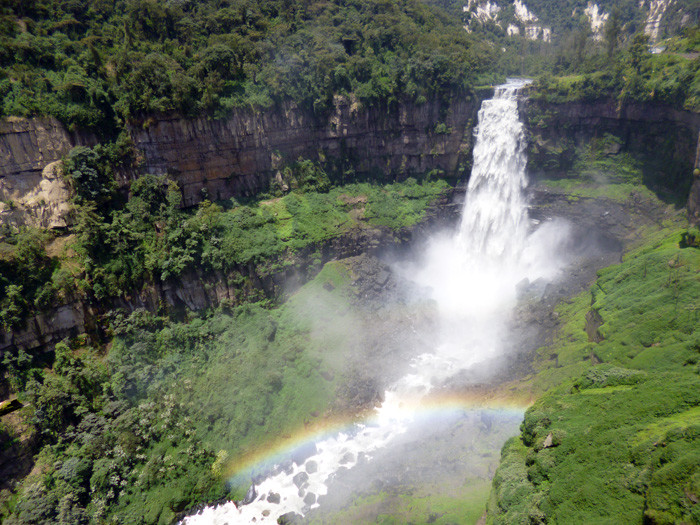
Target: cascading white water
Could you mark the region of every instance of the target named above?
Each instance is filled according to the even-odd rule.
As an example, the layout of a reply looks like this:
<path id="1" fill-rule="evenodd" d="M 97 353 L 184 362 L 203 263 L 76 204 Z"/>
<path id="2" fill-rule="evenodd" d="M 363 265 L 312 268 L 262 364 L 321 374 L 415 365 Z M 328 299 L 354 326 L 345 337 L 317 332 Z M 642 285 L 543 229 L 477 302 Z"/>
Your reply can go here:
<path id="1" fill-rule="evenodd" d="M 525 166 L 526 162 L 523 123 L 519 120 L 517 104 L 517 90 L 524 83 L 514 81 L 497 88 L 493 99 L 484 101 L 480 110 L 477 136 L 473 156 L 473 168 L 470 179 L 460 228 L 456 241 L 463 252 L 482 263 L 487 259 L 491 262 L 507 259 L 511 262 L 518 257 L 523 248 L 526 235 L 527 208 L 523 191 L 526 185 Z"/>
<path id="2" fill-rule="evenodd" d="M 270 476 L 256 487 L 255 501 L 238 507 L 233 503 L 207 508 L 183 521 L 188 524 L 276 523 L 278 517 L 289 512 L 303 514 L 318 506 L 318 497 L 326 494 L 329 478 L 342 467 L 351 468 L 357 464 L 359 456 L 377 451 L 407 429 L 413 416 L 409 401 L 416 401 L 459 371 L 491 357 L 498 352 L 506 318 L 515 299 L 515 284 L 526 276 L 537 260 L 528 254 L 527 207 L 523 191 L 526 183 L 523 129 L 517 110 L 517 89 L 525 83 L 516 80 L 496 89 L 494 98 L 484 102 L 480 111 L 472 175 L 469 183 L 462 223 L 458 233 L 433 244 L 422 267 L 411 272 L 410 277 L 420 284 L 430 287 L 443 319 L 440 344 L 411 361 L 412 370 L 388 389 L 372 420 L 356 426 L 352 434 L 343 433 L 316 443 L 317 452 L 302 463 Z"/>

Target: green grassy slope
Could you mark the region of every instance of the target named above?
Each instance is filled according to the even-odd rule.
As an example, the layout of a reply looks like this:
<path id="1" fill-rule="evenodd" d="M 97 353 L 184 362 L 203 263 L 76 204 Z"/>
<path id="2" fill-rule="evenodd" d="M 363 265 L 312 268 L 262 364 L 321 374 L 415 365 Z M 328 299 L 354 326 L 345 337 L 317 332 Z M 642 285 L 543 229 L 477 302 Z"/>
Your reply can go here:
<path id="1" fill-rule="evenodd" d="M 692 523 L 700 521 L 700 392 L 700 340 L 698 307 L 700 300 L 700 250 L 696 247 L 682 247 L 680 230 L 671 235 L 657 236 L 627 255 L 621 264 L 602 270 L 592 288 L 558 309 L 562 325 L 553 343 L 540 351 L 537 374 L 532 381 L 537 388 L 549 390 L 527 411 L 520 436 L 509 441 L 503 449 L 501 465 L 495 475 L 489 509 L 490 523 Z"/>
<path id="2" fill-rule="evenodd" d="M 6 523 L 171 523 L 178 513 L 195 504 L 221 497 L 241 498 L 251 480 L 248 473 L 238 486 L 225 484 L 237 463 L 252 453 L 311 424 L 320 424 L 330 416 L 337 389 L 349 382 L 351 352 L 328 352 L 326 348 L 337 348 L 338 339 L 352 340 L 353 320 L 347 315 L 351 273 L 340 263 L 330 263 L 285 305 L 271 310 L 252 303 L 179 324 L 141 311 L 114 321 L 115 337 L 105 358 L 76 341 L 72 345 L 58 344 L 53 370 L 31 370 L 26 390 L 19 396 L 26 404 L 23 415 L 34 424 L 42 447 L 33 471 L 19 486 L 14 496 L 5 492 L 0 499 L 0 516 Z M 336 318 L 333 327 L 326 320 Z"/>

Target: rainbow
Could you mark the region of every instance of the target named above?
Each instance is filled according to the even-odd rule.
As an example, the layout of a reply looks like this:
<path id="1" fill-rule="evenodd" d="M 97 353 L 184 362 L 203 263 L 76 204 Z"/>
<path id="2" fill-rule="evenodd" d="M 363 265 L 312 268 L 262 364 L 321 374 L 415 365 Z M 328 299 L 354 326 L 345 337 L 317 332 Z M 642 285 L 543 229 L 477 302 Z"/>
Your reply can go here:
<path id="1" fill-rule="evenodd" d="M 305 425 L 292 434 L 286 434 L 248 451 L 230 462 L 224 472 L 230 482 L 244 484 L 250 482 L 251 477 L 257 473 L 262 473 L 292 456 L 296 452 L 342 432 L 352 432 L 358 424 L 371 425 L 375 424 L 377 412 L 373 409 L 358 413 L 327 416 L 316 422 Z M 534 402 L 530 395 L 515 395 L 495 394 L 491 392 L 470 391 L 462 392 L 439 393 L 402 402 L 400 409 L 415 420 L 428 421 L 432 418 L 453 417 L 457 414 L 472 411 L 488 411 L 506 417 L 522 417 L 525 411 Z"/>

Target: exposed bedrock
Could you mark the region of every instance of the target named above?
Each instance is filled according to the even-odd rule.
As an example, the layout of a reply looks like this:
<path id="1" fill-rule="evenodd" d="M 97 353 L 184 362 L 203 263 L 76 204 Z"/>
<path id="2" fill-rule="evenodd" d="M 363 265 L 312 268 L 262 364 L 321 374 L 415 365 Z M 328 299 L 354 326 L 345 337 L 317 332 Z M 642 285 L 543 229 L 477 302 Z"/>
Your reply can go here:
<path id="1" fill-rule="evenodd" d="M 188 119 L 177 116 L 151 116 L 128 127 L 141 159 L 141 172 L 168 174 L 179 182 L 186 207 L 207 198 L 212 200 L 254 195 L 266 188 L 284 166 L 301 157 L 321 161 L 341 180 L 343 173 L 392 180 L 437 169 L 450 177 L 468 175 L 472 144 L 472 134 L 480 101 L 478 97 L 454 96 L 446 100 L 430 100 L 423 104 L 403 103 L 390 107 L 364 107 L 347 97 L 336 97 L 332 111 L 321 118 L 290 103 L 264 110 L 238 109 L 225 119 L 215 120 L 204 117 Z M 682 186 L 685 193 L 690 193 L 691 216 L 698 213 L 699 182 L 691 193 L 693 167 L 698 163 L 700 114 L 655 104 L 622 104 L 614 100 L 555 103 L 523 98 L 521 106 L 530 135 L 529 168 L 532 173 L 565 174 L 574 161 L 575 147 L 611 133 L 621 141 L 609 145 L 611 155 L 624 150 L 663 158 L 667 186 Z M 87 133 L 71 133 L 52 118 L 0 119 L 0 221 L 49 227 L 63 227 L 68 220 L 67 189 L 55 163 L 74 146 L 94 144 L 97 138 Z M 118 183 L 126 188 L 136 173 L 120 173 Z"/>
<path id="2" fill-rule="evenodd" d="M 700 113 L 675 109 L 669 106 L 651 103 L 622 103 L 614 99 L 555 103 L 523 98 L 521 108 L 529 134 L 528 170 L 533 176 L 545 175 L 549 177 L 567 176 L 575 162 L 578 148 L 589 145 L 593 141 L 597 141 L 597 147 L 605 154 L 613 156 L 626 151 L 653 161 L 647 168 L 648 184 L 674 191 L 687 200 L 691 219 L 698 220 L 700 211 L 700 183 L 694 175 L 694 169 L 700 164 Z"/>
<path id="3" fill-rule="evenodd" d="M 341 174 L 344 170 L 390 180 L 439 168 L 447 176 L 462 176 L 461 168 L 469 166 L 476 115 L 480 102 L 476 96 L 429 101 L 420 105 L 404 103 L 391 107 L 361 107 L 348 98 L 336 97 L 333 111 L 322 119 L 291 104 L 262 111 L 238 110 L 224 120 L 153 117 L 129 129 L 142 158 L 143 172 L 168 173 L 180 183 L 186 206 L 201 200 L 253 195 L 266 187 L 282 166 L 301 157 L 316 159 Z M 658 156 L 668 169 L 668 185 L 679 184 L 685 186 L 691 220 L 700 221 L 700 179 L 692 169 L 698 166 L 700 114 L 649 104 L 621 105 L 615 101 L 553 103 L 524 99 L 521 106 L 530 137 L 530 173 L 565 176 L 572 164 L 576 149 L 610 133 L 620 140 L 609 143 L 610 155 L 626 151 Z M 95 330 L 103 313 L 113 307 L 157 309 L 161 304 L 172 310 L 200 310 L 227 301 L 234 303 L 258 293 L 273 297 L 307 280 L 315 271 L 301 253 L 295 269 L 261 276 L 255 268 L 239 268 L 232 274 L 206 274 L 193 270 L 176 280 L 148 285 L 133 293 L 98 304 L 83 298 L 59 305 L 29 320 L 25 329 L 0 335 L 0 352 L 11 345 L 28 349 L 51 346 L 64 337 Z M 96 139 L 88 134 L 70 133 L 54 119 L 8 119 L 0 120 L 0 222 L 26 223 L 46 227 L 64 227 L 69 219 L 68 192 L 57 162 L 75 145 L 92 144 Z M 308 250 L 321 249 L 323 261 L 393 246 L 407 246 L 417 231 L 396 234 L 371 228 L 361 228 Z M 433 211 L 433 216 L 456 217 L 455 205 L 448 198 Z M 119 184 L 125 188 L 135 174 L 120 174 Z M 434 219 L 417 227 L 428 230 Z"/>
<path id="4" fill-rule="evenodd" d="M 477 97 L 460 95 L 418 104 L 407 102 L 386 107 L 381 105 L 365 107 L 348 97 L 335 97 L 333 109 L 325 116 L 318 116 L 291 103 L 268 109 L 236 109 L 228 118 L 217 120 L 205 117 L 188 119 L 175 115 L 151 116 L 130 124 L 127 129 L 137 149 L 141 173 L 168 174 L 180 184 L 184 206 L 192 206 L 205 199 L 215 200 L 254 195 L 268 188 L 284 166 L 301 158 L 317 160 L 339 179 L 359 176 L 394 180 L 439 169 L 449 177 L 468 170 L 473 131 L 480 102 Z M 57 169 L 44 169 L 59 160 L 75 145 L 92 145 L 98 140 L 89 133 L 70 133 L 54 118 L 11 118 L 0 120 L 0 222 L 62 228 L 69 219 L 65 206 L 67 195 L 65 182 L 56 177 Z M 118 184 L 125 189 L 138 173 L 118 173 Z"/>
<path id="5" fill-rule="evenodd" d="M 317 244 L 308 246 L 294 255 L 294 263 L 273 271 L 253 264 L 238 266 L 226 271 L 205 272 L 197 269 L 188 270 L 176 278 L 154 283 L 145 283 L 142 288 L 121 296 L 99 301 L 86 297 L 73 297 L 29 318 L 23 328 L 7 332 L 0 330 L 0 358 L 4 351 L 14 347 L 29 350 L 52 349 L 56 343 L 67 337 L 73 337 L 83 333 L 98 335 L 106 314 L 114 308 L 127 312 L 142 308 L 151 311 L 167 311 L 175 315 L 189 311 L 199 311 L 222 304 L 235 305 L 250 299 L 279 298 L 293 291 L 315 276 L 325 262 L 359 255 L 364 253 L 377 254 L 392 250 L 404 250 L 417 239 L 424 238 L 438 225 L 456 221 L 460 209 L 453 195 L 446 195 L 427 211 L 422 223 L 396 231 L 383 227 L 374 227 L 364 223 L 346 233 Z M 320 253 L 320 262 L 312 262 Z"/>
<path id="6" fill-rule="evenodd" d="M 169 173 L 181 185 L 185 205 L 193 205 L 204 198 L 221 199 L 243 195 L 252 195 L 266 188 L 281 168 L 301 157 L 316 160 L 333 167 L 336 174 L 350 169 L 356 174 L 367 174 L 394 179 L 438 169 L 450 175 L 454 174 L 470 153 L 472 130 L 479 105 L 477 98 L 454 97 L 448 100 L 432 100 L 423 104 L 401 103 L 390 108 L 379 106 L 363 107 L 349 98 L 336 96 L 331 114 L 320 118 L 292 104 L 285 104 L 280 108 L 261 111 L 236 110 L 228 118 L 220 120 L 168 118 L 150 119 L 140 127 L 132 126 L 129 130 L 138 149 L 144 154 L 145 171 L 157 174 Z"/>

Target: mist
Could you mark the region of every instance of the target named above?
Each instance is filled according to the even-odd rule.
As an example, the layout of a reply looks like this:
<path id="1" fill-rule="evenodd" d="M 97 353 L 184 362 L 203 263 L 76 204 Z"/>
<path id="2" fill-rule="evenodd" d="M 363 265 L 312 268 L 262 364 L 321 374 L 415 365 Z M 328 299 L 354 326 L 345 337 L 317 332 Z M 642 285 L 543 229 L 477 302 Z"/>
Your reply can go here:
<path id="1" fill-rule="evenodd" d="M 312 334 L 332 334 L 339 344 L 324 357 L 331 360 L 336 352 L 356 352 L 360 372 L 372 380 L 367 384 L 381 392 L 367 392 L 366 401 L 376 406 L 367 417 L 327 437 L 311 438 L 305 456 L 258 477 L 242 504 L 206 508 L 201 514 L 186 518 L 185 523 L 223 523 L 276 522 L 279 516 L 328 512 L 368 492 L 368 481 L 379 474 L 382 486 L 420 486 L 423 491 L 440 493 L 443 482 L 454 481 L 437 467 L 447 458 L 458 459 L 457 477 L 469 480 L 468 471 L 484 471 L 474 487 L 489 481 L 504 439 L 515 434 L 524 408 L 504 409 L 504 402 L 489 397 L 488 384 L 528 339 L 527 331 L 514 329 L 514 316 L 519 299 L 552 283 L 572 260 L 572 227 L 565 220 L 530 220 L 528 213 L 524 128 L 518 117 L 516 93 L 522 82 L 499 87 L 493 100 L 485 101 L 480 112 L 474 163 L 460 223 L 455 228 L 433 234 L 412 260 L 387 263 L 359 261 L 362 272 L 387 272 L 391 277 L 380 299 L 355 305 L 354 311 L 335 299 L 331 301 L 323 292 L 291 300 L 305 301 L 310 323 L 315 323 Z M 477 451 L 488 442 L 493 457 Z M 355 280 L 362 297 L 361 276 Z M 472 446 L 462 450 L 470 435 Z M 419 469 L 409 479 L 404 474 Z"/>

